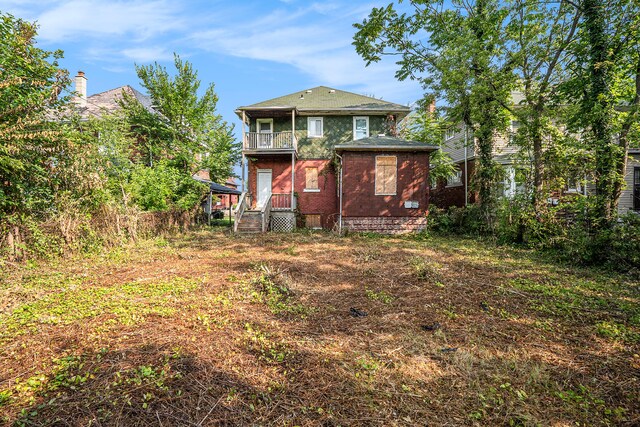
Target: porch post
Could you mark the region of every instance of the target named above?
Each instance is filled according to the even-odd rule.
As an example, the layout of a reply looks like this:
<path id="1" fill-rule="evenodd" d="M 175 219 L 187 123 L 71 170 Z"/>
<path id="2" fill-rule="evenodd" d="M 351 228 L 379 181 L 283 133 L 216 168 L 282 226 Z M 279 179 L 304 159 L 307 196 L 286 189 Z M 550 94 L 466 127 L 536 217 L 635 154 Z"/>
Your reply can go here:
<path id="1" fill-rule="evenodd" d="M 245 128 L 246 114 L 244 110 L 242 112 L 242 148 L 241 163 L 242 185 L 242 191 L 244 194 L 245 190 L 245 157 L 244 153 L 245 143 L 246 138 L 245 135 Z"/>
<path id="2" fill-rule="evenodd" d="M 295 149 L 293 150 L 297 149 L 295 142 L 296 141 L 295 136 L 295 109 L 293 109 L 292 112 L 292 135 L 291 139 L 292 147 Z"/>
<path id="3" fill-rule="evenodd" d="M 294 204 L 295 174 L 295 152 L 292 153 L 291 162 L 292 171 L 291 174 L 291 209 L 293 212 L 294 208 Z"/>

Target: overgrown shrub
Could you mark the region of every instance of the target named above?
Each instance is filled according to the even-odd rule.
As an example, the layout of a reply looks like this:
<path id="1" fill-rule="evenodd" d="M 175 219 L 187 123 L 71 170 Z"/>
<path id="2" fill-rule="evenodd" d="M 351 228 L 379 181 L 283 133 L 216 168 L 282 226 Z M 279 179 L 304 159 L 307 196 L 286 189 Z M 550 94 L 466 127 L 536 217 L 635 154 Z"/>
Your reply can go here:
<path id="1" fill-rule="evenodd" d="M 478 206 L 472 205 L 466 208 L 451 207 L 447 210 L 435 208 L 430 211 L 428 231 L 446 235 L 490 236 L 499 244 L 518 244 L 545 252 L 565 262 L 583 265 L 602 265 L 621 270 L 636 272 L 640 271 L 640 216 L 636 214 L 629 214 L 623 217 L 613 227 L 601 227 L 595 214 L 594 199 L 577 195 L 563 200 L 556 206 L 544 206 L 536 212 L 525 198 L 503 199 L 499 205 L 495 214 L 493 228 L 489 227 Z"/>

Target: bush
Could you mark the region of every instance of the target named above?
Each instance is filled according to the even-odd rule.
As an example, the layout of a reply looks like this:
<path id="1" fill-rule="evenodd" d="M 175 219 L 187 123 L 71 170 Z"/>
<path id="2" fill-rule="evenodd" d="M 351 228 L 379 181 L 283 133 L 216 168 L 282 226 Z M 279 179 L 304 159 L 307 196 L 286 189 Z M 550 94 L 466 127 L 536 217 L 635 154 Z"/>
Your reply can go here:
<path id="1" fill-rule="evenodd" d="M 451 207 L 447 210 L 435 208 L 430 211 L 428 231 L 444 235 L 489 236 L 494 237 L 497 244 L 519 244 L 545 252 L 560 260 L 573 264 L 586 265 L 598 265 L 635 273 L 640 272 L 640 215 L 630 214 L 623 217 L 613 227 L 597 227 L 597 219 L 594 215 L 593 199 L 589 197 L 578 196 L 565 199 L 557 206 L 545 206 L 536 212 L 526 198 L 503 199 L 495 212 L 493 227 L 487 225 L 487 219 L 475 204 L 465 208 Z"/>

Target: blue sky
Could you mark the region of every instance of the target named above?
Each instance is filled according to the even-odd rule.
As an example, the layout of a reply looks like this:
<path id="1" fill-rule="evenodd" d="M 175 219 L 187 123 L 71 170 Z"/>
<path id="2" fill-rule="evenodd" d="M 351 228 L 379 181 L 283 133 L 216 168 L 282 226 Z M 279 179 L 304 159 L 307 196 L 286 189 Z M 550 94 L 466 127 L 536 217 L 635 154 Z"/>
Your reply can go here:
<path id="1" fill-rule="evenodd" d="M 394 77 L 396 66 L 392 60 L 366 67 L 351 44 L 354 32 L 353 23 L 362 21 L 373 7 L 386 5 L 388 1 L 329 0 L 320 2 L 298 0 L 238 1 L 195 0 L 191 1 L 161 0 L 0 0 L 0 10 L 39 24 L 38 46 L 46 50 L 62 49 L 66 54 L 60 65 L 69 70 L 72 76 L 79 70 L 85 71 L 88 81 L 88 94 L 92 94 L 127 84 L 140 88 L 133 64 L 147 64 L 156 61 L 171 68 L 173 51 L 192 63 L 197 70 L 204 86 L 213 81 L 220 99 L 217 110 L 239 131 L 239 121 L 233 112 L 235 108 L 318 85 L 323 85 L 377 97 L 403 104 L 414 102 L 422 93 L 416 82 L 398 82 Z"/>

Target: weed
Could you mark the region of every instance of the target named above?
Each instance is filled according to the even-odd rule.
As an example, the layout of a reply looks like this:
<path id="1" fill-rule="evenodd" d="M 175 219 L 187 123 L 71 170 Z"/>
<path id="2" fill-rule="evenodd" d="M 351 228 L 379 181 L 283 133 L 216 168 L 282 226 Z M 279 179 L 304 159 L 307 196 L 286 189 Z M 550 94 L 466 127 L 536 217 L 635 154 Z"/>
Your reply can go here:
<path id="1" fill-rule="evenodd" d="M 354 257 L 354 261 L 358 264 L 365 264 L 381 259 L 382 255 L 382 251 L 376 247 L 363 247 L 355 251 Z"/>
<path id="2" fill-rule="evenodd" d="M 264 361 L 269 364 L 283 364 L 291 361 L 295 354 L 289 348 L 284 340 L 274 341 L 269 333 L 264 332 L 257 326 L 246 323 L 244 327 L 245 331 L 245 342 L 249 350 L 253 353 L 257 355 L 259 359 Z"/>
<path id="3" fill-rule="evenodd" d="M 252 298 L 258 302 L 266 304 L 272 313 L 277 314 L 290 314 L 305 317 L 309 311 L 303 304 L 295 302 L 293 297 L 293 293 L 288 285 L 284 272 L 278 270 L 274 270 L 265 264 L 261 264 L 256 268 L 259 274 L 250 281 L 254 289 L 251 293 Z"/>
<path id="4" fill-rule="evenodd" d="M 634 331 L 622 324 L 610 321 L 602 321 L 596 324 L 596 330 L 598 335 L 615 340 L 619 340 L 629 344 L 635 344 L 640 342 L 640 334 Z"/>
<path id="5" fill-rule="evenodd" d="M 430 280 L 440 282 L 441 275 L 440 271 L 442 268 L 441 264 L 432 261 L 428 261 L 421 257 L 415 257 L 411 259 L 410 263 L 413 269 L 413 272 L 416 278 L 420 280 Z"/>
<path id="6" fill-rule="evenodd" d="M 366 295 L 370 300 L 383 302 L 385 304 L 390 304 L 395 298 L 394 296 L 382 290 L 377 292 L 366 287 L 365 292 Z"/>
<path id="7" fill-rule="evenodd" d="M 373 358 L 363 356 L 355 360 L 356 368 L 355 377 L 358 378 L 364 375 L 370 378 L 374 377 L 381 366 L 379 361 Z"/>
<path id="8" fill-rule="evenodd" d="M 292 246 L 288 246 L 284 251 L 284 253 L 290 256 L 297 256 L 296 247 L 295 245 L 290 245 Z"/>

